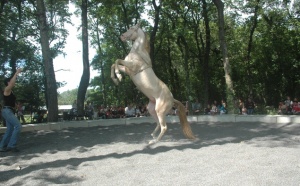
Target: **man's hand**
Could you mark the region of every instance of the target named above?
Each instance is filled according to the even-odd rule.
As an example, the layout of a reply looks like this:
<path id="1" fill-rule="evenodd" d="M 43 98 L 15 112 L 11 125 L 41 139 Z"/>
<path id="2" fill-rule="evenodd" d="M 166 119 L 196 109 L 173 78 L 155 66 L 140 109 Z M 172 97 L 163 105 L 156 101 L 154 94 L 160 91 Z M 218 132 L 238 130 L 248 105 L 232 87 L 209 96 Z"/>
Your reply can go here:
<path id="1" fill-rule="evenodd" d="M 16 73 L 19 74 L 21 71 L 22 73 L 22 70 L 24 69 L 21 68 L 17 69 Z"/>

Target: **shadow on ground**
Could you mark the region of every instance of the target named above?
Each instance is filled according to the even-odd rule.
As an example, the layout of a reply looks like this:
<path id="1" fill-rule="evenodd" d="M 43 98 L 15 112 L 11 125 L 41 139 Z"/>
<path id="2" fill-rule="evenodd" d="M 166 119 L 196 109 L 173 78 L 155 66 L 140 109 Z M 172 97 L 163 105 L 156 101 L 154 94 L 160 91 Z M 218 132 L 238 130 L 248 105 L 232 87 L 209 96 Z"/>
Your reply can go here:
<path id="1" fill-rule="evenodd" d="M 19 146 L 22 152 L 16 155 L 5 153 L 1 153 L 1 165 L 8 166 L 22 160 L 31 160 L 44 154 L 55 154 L 61 151 L 74 151 L 79 156 L 71 156 L 67 159 L 56 159 L 50 162 L 32 164 L 20 170 L 11 169 L 5 170 L 0 170 L 0 181 L 5 182 L 17 176 L 29 176 L 32 172 L 40 170 L 62 167 L 76 167 L 85 162 L 99 161 L 108 158 L 120 159 L 130 157 L 139 154 L 146 154 L 151 155 L 168 152 L 175 149 L 181 151 L 188 149 L 198 149 L 209 146 L 216 145 L 223 145 L 229 143 L 246 143 L 251 145 L 268 147 L 272 148 L 279 147 L 288 147 L 293 148 L 299 145 L 300 139 L 298 135 L 300 131 L 300 124 L 282 124 L 248 123 L 201 123 L 191 123 L 192 129 L 198 140 L 192 141 L 186 140 L 182 132 L 180 124 L 168 124 L 168 131 L 163 138 L 161 142 L 151 146 L 146 145 L 150 139 L 150 134 L 155 127 L 153 124 L 146 123 L 123 126 L 119 126 L 80 128 L 71 128 L 59 131 L 48 131 L 26 132 L 21 134 Z M 121 149 L 123 144 L 138 144 L 142 147 L 131 151 L 119 149 L 114 152 L 106 154 L 80 157 L 80 153 L 85 153 L 94 148 L 101 148 L 105 146 L 119 144 Z M 45 182 L 56 184 L 63 183 L 65 184 L 77 182 L 79 178 L 70 176 L 63 176 L 51 177 L 47 176 L 47 171 L 43 171 Z"/>

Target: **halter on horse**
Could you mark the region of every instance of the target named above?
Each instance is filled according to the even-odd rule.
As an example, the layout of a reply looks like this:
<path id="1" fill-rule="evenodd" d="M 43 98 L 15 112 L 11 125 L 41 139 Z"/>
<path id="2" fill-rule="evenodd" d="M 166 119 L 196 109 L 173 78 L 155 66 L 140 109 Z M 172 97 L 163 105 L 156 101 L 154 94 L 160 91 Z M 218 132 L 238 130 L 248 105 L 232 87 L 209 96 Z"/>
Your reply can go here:
<path id="1" fill-rule="evenodd" d="M 178 108 L 180 122 L 182 126 L 185 136 L 190 139 L 195 139 L 185 113 L 185 108 L 182 103 L 174 99 L 171 92 L 164 82 L 161 81 L 155 74 L 152 68 L 151 60 L 149 54 L 150 50 L 148 41 L 145 34 L 140 27 L 139 23 L 132 27 L 126 32 L 121 35 L 121 41 L 127 41 L 129 40 L 134 41 L 133 45 L 129 53 L 124 60 L 117 59 L 111 68 L 111 77 L 116 85 L 122 80 L 122 76 L 119 71 L 126 73 L 130 77 L 133 82 L 142 93 L 149 98 L 149 103 L 147 108 L 150 114 L 155 120 L 157 124 L 156 128 L 151 135 L 155 138 L 149 142 L 151 144 L 158 142 L 162 137 L 167 130 L 166 119 L 166 115 L 171 109 L 173 105 Z M 161 132 L 157 138 L 154 136 L 161 127 Z"/>

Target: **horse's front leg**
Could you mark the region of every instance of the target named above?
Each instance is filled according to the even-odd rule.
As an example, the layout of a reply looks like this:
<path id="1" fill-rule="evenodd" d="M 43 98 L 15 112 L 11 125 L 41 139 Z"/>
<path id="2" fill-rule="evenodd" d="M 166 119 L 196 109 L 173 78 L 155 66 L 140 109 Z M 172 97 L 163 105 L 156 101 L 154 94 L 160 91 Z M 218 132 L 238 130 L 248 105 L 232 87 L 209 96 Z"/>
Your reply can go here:
<path id="1" fill-rule="evenodd" d="M 117 85 L 119 84 L 119 81 L 116 79 L 115 74 L 115 65 L 114 63 L 111 67 L 111 77 L 114 83 Z"/>
<path id="2" fill-rule="evenodd" d="M 120 67 L 120 61 L 123 61 L 119 59 L 118 58 L 115 62 L 115 73 L 119 81 L 121 82 L 122 78 L 122 74 L 121 76 L 119 65 Z"/>

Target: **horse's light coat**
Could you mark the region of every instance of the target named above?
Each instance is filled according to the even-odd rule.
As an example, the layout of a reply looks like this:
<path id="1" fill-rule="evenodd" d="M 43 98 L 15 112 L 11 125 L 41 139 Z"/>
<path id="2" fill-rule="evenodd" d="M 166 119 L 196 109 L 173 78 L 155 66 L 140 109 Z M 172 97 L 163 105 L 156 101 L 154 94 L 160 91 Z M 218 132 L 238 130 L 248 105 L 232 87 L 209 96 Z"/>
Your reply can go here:
<path id="1" fill-rule="evenodd" d="M 154 139 L 148 143 L 152 144 L 160 140 L 164 134 L 167 129 L 166 120 L 166 115 L 171 109 L 174 104 L 178 107 L 180 121 L 182 125 L 184 134 L 191 139 L 195 138 L 192 132 L 189 124 L 186 117 L 185 113 L 185 109 L 182 103 L 174 99 L 171 92 L 164 82 L 161 81 L 155 74 L 152 68 L 151 60 L 149 54 L 150 50 L 148 41 L 144 32 L 139 28 L 139 23 L 128 30 L 128 31 L 121 35 L 121 40 L 124 41 L 130 40 L 134 42 L 130 52 L 125 58 L 125 60 L 117 59 L 111 68 L 111 77 L 116 85 L 122 80 L 122 76 L 120 73 L 120 71 L 125 73 L 129 75 L 133 82 L 142 93 L 149 98 L 148 110 L 151 116 L 153 116 L 156 121 L 157 125 L 155 129 L 151 135 L 152 135 Z M 155 134 L 161 127 L 161 131 L 158 137 L 155 139 Z M 116 73 L 117 79 L 115 76 Z"/>

